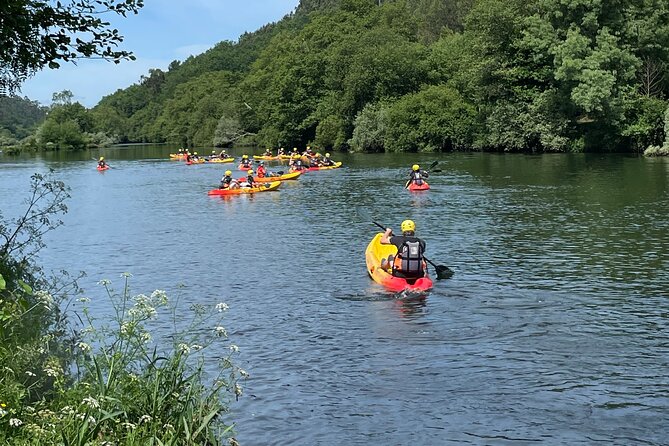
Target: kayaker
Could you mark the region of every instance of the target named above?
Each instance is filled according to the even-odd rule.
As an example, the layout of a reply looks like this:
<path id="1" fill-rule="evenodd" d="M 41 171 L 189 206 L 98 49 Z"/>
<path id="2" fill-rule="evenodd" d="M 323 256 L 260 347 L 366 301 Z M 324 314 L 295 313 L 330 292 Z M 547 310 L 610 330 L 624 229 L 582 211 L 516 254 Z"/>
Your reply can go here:
<path id="1" fill-rule="evenodd" d="M 229 169 L 225 171 L 225 175 L 221 180 L 220 189 L 234 189 L 239 187 L 239 185 L 237 181 L 232 178 L 232 173 Z"/>
<path id="2" fill-rule="evenodd" d="M 197 151 L 194 151 L 192 157 L 191 156 L 192 161 L 199 161 L 200 158 Z"/>
<path id="3" fill-rule="evenodd" d="M 240 182 L 240 187 L 248 187 L 250 188 L 255 186 L 256 184 L 254 180 L 254 171 L 250 168 L 247 172 L 247 178 L 241 184 Z"/>
<path id="4" fill-rule="evenodd" d="M 301 171 L 305 170 L 305 168 L 301 160 L 298 155 L 297 157 L 293 156 L 289 164 L 290 164 L 290 168 L 289 170 L 290 172 Z"/>
<path id="5" fill-rule="evenodd" d="M 263 154 L 263 156 L 270 157 L 274 156 L 272 154 L 272 153 L 271 149 L 268 148 Z"/>
<path id="6" fill-rule="evenodd" d="M 427 171 L 421 170 L 419 164 L 414 164 L 410 173 L 410 177 L 405 187 L 408 187 L 412 183 L 420 186 L 424 184 L 424 180 L 427 179 L 429 175 Z"/>
<path id="7" fill-rule="evenodd" d="M 223 149 L 218 155 L 218 157 L 222 159 L 229 158 L 229 155 L 227 154 L 225 149 Z"/>
<path id="8" fill-rule="evenodd" d="M 323 166 L 331 166 L 335 164 L 330 158 L 330 153 L 325 153 L 325 155 L 321 161 L 320 159 L 320 165 Z"/>
<path id="9" fill-rule="evenodd" d="M 209 158 L 210 160 L 212 159 L 216 159 L 218 157 L 215 150 L 212 150 L 211 154 Z"/>
<path id="10" fill-rule="evenodd" d="M 251 167 L 251 161 L 248 156 L 246 154 L 242 156 L 241 165 L 242 169 L 252 168 Z"/>
<path id="11" fill-rule="evenodd" d="M 294 157 L 295 155 L 299 156 L 299 153 L 297 147 L 293 147 L 292 152 L 289 154 Z"/>
<path id="12" fill-rule="evenodd" d="M 388 259 L 383 259 L 381 263 L 381 267 L 389 271 L 394 276 L 404 278 L 417 278 L 426 276 L 427 266 L 423 258 L 423 254 L 426 248 L 425 242 L 421 239 L 415 236 L 415 223 L 411 220 L 404 220 L 401 224 L 402 236 L 396 236 L 392 234 L 392 229 L 387 228 L 380 240 L 380 244 L 388 244 L 395 245 L 398 251 L 396 256 L 389 256 Z"/>
<path id="13" fill-rule="evenodd" d="M 285 155 L 285 149 L 282 147 L 278 149 L 277 156 L 280 156 Z"/>
<path id="14" fill-rule="evenodd" d="M 104 157 L 101 156 L 100 158 L 99 156 L 98 167 L 103 168 L 107 167 L 108 166 L 105 160 L 104 161 Z"/>
<path id="15" fill-rule="evenodd" d="M 267 175 L 267 171 L 264 165 L 264 162 L 261 161 L 256 171 L 257 177 L 262 178 L 263 178 Z"/>

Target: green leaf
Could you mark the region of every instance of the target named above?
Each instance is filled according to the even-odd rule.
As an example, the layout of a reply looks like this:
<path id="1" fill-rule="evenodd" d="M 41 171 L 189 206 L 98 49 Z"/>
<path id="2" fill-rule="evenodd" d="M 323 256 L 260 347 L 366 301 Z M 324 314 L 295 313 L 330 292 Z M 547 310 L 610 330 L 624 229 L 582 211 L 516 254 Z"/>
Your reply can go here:
<path id="1" fill-rule="evenodd" d="M 20 286 L 26 294 L 31 295 L 33 294 L 33 289 L 28 284 L 21 280 L 18 281 L 18 282 Z"/>
<path id="2" fill-rule="evenodd" d="M 6 283 L 1 273 L 0 276 L 0 290 L 5 290 L 6 288 Z"/>

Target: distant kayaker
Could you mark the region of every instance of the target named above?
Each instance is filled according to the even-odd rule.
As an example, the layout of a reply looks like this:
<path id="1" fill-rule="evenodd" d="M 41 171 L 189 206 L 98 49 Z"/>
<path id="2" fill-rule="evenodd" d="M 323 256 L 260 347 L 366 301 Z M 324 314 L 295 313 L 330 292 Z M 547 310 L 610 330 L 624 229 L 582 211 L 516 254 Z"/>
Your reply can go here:
<path id="1" fill-rule="evenodd" d="M 224 148 L 219 154 L 218 153 L 219 158 L 224 159 L 229 157 L 229 156 Z"/>
<path id="2" fill-rule="evenodd" d="M 242 169 L 247 169 L 251 167 L 251 161 L 248 156 L 246 154 L 242 156 L 241 164 L 240 164 Z"/>
<path id="3" fill-rule="evenodd" d="M 272 157 L 272 152 L 270 148 L 268 148 L 263 154 L 263 156 Z"/>
<path id="4" fill-rule="evenodd" d="M 267 175 L 267 171 L 264 165 L 264 162 L 261 161 L 256 171 L 256 173 L 257 177 L 262 178 L 263 178 Z"/>
<path id="5" fill-rule="evenodd" d="M 425 242 L 421 239 L 415 236 L 415 223 L 411 220 L 404 220 L 401 224 L 402 235 L 398 236 L 392 235 L 392 229 L 387 228 L 380 240 L 380 244 L 386 244 L 395 245 L 398 250 L 397 255 L 382 260 L 381 267 L 389 271 L 394 276 L 404 278 L 417 278 L 426 276 L 427 266 L 423 258 L 423 254 L 426 248 Z"/>
<path id="6" fill-rule="evenodd" d="M 209 158 L 210 160 L 212 159 L 216 159 L 218 157 L 215 150 L 212 150 L 211 154 Z"/>
<path id="7" fill-rule="evenodd" d="M 225 175 L 221 180 L 220 189 L 234 189 L 239 187 L 239 185 L 237 181 L 232 178 L 232 173 L 229 169 L 225 171 Z"/>
<path id="8" fill-rule="evenodd" d="M 252 169 L 247 170 L 247 176 L 246 180 L 241 183 L 239 187 L 250 187 L 248 188 L 254 187 L 255 183 L 254 178 L 254 173 Z"/>
<path id="9" fill-rule="evenodd" d="M 104 157 L 101 156 L 99 159 L 98 163 L 98 167 L 100 168 L 104 168 L 108 166 L 104 158 Z"/>
<path id="10" fill-rule="evenodd" d="M 285 155 L 285 150 L 282 146 L 281 148 L 279 148 L 277 152 L 277 156 L 280 156 Z"/>
<path id="11" fill-rule="evenodd" d="M 335 164 L 331 159 L 330 157 L 330 153 L 325 153 L 325 156 L 320 161 L 320 165 L 323 166 L 331 166 Z"/>
<path id="12" fill-rule="evenodd" d="M 410 177 L 405 187 L 408 187 L 412 183 L 420 186 L 424 184 L 424 180 L 428 178 L 429 175 L 427 171 L 421 170 L 419 164 L 414 164 L 410 173 Z"/>

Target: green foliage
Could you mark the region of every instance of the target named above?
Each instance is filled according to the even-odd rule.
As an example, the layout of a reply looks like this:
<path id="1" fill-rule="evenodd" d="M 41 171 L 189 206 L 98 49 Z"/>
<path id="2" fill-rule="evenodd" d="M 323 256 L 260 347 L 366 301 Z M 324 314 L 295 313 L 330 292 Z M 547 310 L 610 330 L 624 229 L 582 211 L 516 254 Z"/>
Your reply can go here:
<path id="1" fill-rule="evenodd" d="M 0 146 L 12 144 L 17 140 L 25 137 L 32 133 L 38 124 L 43 121 L 46 115 L 46 108 L 39 105 L 38 102 L 16 96 L 0 96 L 0 134 L 2 139 L 0 139 Z"/>
<path id="2" fill-rule="evenodd" d="M 427 152 L 440 151 L 462 150 L 472 146 L 478 129 L 477 114 L 473 106 L 467 103 L 458 92 L 446 86 L 430 86 L 419 92 L 411 95 L 407 95 L 395 102 L 388 108 L 384 146 L 389 151 Z"/>
<path id="3" fill-rule="evenodd" d="M 11 93 L 26 78 L 44 67 L 58 68 L 61 62 L 73 61 L 81 58 L 100 57 L 111 60 L 117 63 L 124 59 L 135 59 L 130 52 L 115 49 L 124 40 L 116 29 L 111 28 L 109 23 L 100 18 L 102 14 L 111 12 L 124 16 L 129 13 L 136 13 L 143 5 L 143 0 L 86 0 L 55 2 L 38 2 L 23 0 L 4 0 L 0 5 L 0 86 L 0 92 L 7 90 Z"/>
<path id="4" fill-rule="evenodd" d="M 369 104 L 356 116 L 354 124 L 354 130 L 349 143 L 351 150 L 355 152 L 379 152 L 384 150 L 384 142 L 386 135 L 387 107 L 380 103 L 373 104 Z"/>

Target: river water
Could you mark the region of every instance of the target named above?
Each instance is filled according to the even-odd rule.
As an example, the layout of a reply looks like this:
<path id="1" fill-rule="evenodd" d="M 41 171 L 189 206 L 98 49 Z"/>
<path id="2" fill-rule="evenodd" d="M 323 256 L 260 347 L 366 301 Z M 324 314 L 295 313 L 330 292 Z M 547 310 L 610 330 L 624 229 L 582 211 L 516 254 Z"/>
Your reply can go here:
<path id="1" fill-rule="evenodd" d="M 225 323 L 232 341 L 240 347 L 238 363 L 250 373 L 240 400 L 231 405 L 241 445 L 350 445 L 669 444 L 669 160 L 607 155 L 387 154 L 334 156 L 345 163 L 341 170 L 310 173 L 272 193 L 221 199 L 205 193 L 219 182 L 226 165 L 186 165 L 168 161 L 169 146 L 104 149 L 112 169 L 101 174 L 94 169 L 96 153 L 55 153 L 36 158 L 13 158 L 0 154 L 0 208 L 7 217 L 17 212 L 31 173 L 51 167 L 73 190 L 64 227 L 50 234 L 40 260 L 49 268 L 88 272 L 81 284 L 93 299 L 102 295 L 94 282 L 130 271 L 134 291 L 174 290 L 179 282 L 184 303 L 225 302 L 231 307 Z M 453 279 L 440 281 L 425 299 L 396 300 L 365 276 L 364 248 L 376 231 L 371 218 L 396 228 L 404 218 L 412 218 L 432 260 L 455 270 Z M 408 167 L 416 161 L 425 167 L 437 159 L 441 170 L 430 175 L 431 192 L 411 194 L 402 188 Z M 100 302 L 93 310 L 102 315 L 110 309 Z"/>

